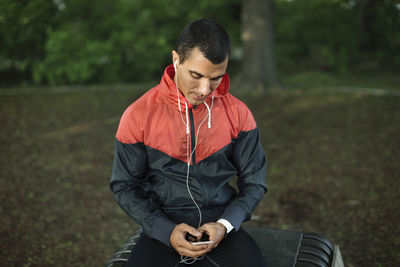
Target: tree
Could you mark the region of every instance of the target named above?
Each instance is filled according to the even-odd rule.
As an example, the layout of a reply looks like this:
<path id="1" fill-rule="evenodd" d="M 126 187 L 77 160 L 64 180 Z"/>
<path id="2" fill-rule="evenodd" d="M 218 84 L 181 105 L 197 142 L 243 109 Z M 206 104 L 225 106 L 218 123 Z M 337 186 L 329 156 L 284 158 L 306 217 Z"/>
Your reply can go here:
<path id="1" fill-rule="evenodd" d="M 0 85 L 5 85 L 13 81 L 30 80 L 33 66 L 44 57 L 44 48 L 48 35 L 48 31 L 55 27 L 58 23 L 58 10 L 52 1 L 44 0 L 22 0 L 18 1 L 4 0 L 0 0 Z"/>
<path id="2" fill-rule="evenodd" d="M 392 67 L 399 68 L 400 66 L 400 35 L 398 30 L 400 26 L 400 4 L 399 0 L 354 0 L 355 8 L 358 9 L 359 14 L 358 15 L 362 29 L 364 35 L 362 39 L 362 44 L 361 48 L 365 54 L 376 55 L 376 60 L 383 66 L 391 65 Z"/>
<path id="3" fill-rule="evenodd" d="M 242 34 L 241 34 L 243 49 L 242 70 L 237 82 L 237 88 L 244 90 L 253 90 L 262 91 L 269 87 L 274 87 L 278 85 L 278 81 L 275 69 L 274 42 L 274 0 L 248 0 L 242 2 Z"/>
<path id="4" fill-rule="evenodd" d="M 87 0 L 71 0 L 66 2 L 60 15 L 62 23 L 59 27 L 48 32 L 48 36 L 45 48 L 45 58 L 36 64 L 33 72 L 33 76 L 36 83 L 47 83 L 55 85 L 66 84 L 78 84 L 124 82 L 136 82 L 157 79 L 164 69 L 171 61 L 171 52 L 182 27 L 190 21 L 202 17 L 208 17 L 216 20 L 227 27 L 228 32 L 234 33 L 239 23 L 235 11 L 239 9 L 239 0 L 199 0 L 193 1 L 194 8 L 184 0 L 165 1 L 149 0 L 137 0 L 133 1 L 119 0 L 115 1 L 101 0 L 95 2 Z"/>

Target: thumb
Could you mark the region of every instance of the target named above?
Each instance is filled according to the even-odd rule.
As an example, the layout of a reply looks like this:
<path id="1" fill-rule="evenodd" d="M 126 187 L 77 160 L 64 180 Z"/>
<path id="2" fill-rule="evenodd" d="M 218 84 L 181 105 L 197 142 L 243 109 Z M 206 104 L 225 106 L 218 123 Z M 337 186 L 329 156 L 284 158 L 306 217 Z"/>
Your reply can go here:
<path id="1" fill-rule="evenodd" d="M 200 237 L 199 238 L 202 236 L 202 232 L 201 232 L 195 228 L 189 225 L 182 223 L 181 226 L 181 231 L 186 232 L 196 237 Z"/>
<path id="2" fill-rule="evenodd" d="M 201 238 L 202 234 L 203 233 L 198 230 L 194 228 L 189 226 L 189 227 L 187 231 L 188 233 L 196 237 Z"/>

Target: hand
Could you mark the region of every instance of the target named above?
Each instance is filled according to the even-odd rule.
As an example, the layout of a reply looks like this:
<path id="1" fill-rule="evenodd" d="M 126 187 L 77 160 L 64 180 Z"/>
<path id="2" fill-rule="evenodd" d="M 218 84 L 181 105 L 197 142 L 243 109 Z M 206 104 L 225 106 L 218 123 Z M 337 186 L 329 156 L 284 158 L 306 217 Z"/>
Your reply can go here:
<path id="1" fill-rule="evenodd" d="M 188 256 L 194 258 L 199 257 L 210 251 L 213 244 L 203 245 L 193 245 L 185 239 L 186 233 L 189 233 L 197 238 L 199 241 L 202 235 L 202 232 L 186 224 L 183 223 L 176 226 L 173 230 L 170 237 L 170 242 L 172 246 L 180 255 L 184 256 Z"/>
<path id="2" fill-rule="evenodd" d="M 203 225 L 198 229 L 199 231 L 207 233 L 209 236 L 210 240 L 214 241 L 213 242 L 211 245 L 213 249 L 214 248 L 217 247 L 220 242 L 224 239 L 227 230 L 224 225 L 218 222 L 211 222 Z"/>

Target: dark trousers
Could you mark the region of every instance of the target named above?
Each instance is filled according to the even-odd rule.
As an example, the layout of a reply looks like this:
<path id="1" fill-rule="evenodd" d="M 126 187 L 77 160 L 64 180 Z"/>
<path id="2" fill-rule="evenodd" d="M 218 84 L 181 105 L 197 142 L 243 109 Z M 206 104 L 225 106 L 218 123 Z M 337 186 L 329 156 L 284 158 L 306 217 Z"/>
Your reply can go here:
<path id="1" fill-rule="evenodd" d="M 263 267 L 267 266 L 263 257 L 260 249 L 254 240 L 248 233 L 241 229 L 239 231 L 233 232 L 214 249 L 204 256 L 202 260 L 197 260 L 192 264 L 181 263 L 181 256 L 172 248 L 165 245 L 159 241 L 142 234 L 133 249 L 127 262 L 126 267 L 181 267 L 186 266 L 201 267 L 226 267 Z"/>

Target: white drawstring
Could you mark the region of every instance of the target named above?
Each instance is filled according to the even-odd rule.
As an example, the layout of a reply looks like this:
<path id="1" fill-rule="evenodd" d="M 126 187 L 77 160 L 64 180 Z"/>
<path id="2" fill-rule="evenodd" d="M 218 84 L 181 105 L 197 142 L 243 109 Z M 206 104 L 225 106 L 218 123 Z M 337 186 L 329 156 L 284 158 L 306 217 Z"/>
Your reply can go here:
<path id="1" fill-rule="evenodd" d="M 187 103 L 185 100 L 186 114 L 186 133 L 188 136 L 190 131 L 189 128 L 189 121 L 188 108 Z"/>
<path id="2" fill-rule="evenodd" d="M 216 91 L 215 89 L 212 97 L 211 106 L 210 108 L 206 102 L 204 102 L 204 103 L 208 111 L 208 127 L 210 130 L 211 126 L 211 111 L 213 107 L 213 103 L 215 92 Z"/>
<path id="3" fill-rule="evenodd" d="M 211 128 L 211 112 L 210 108 L 206 102 L 204 102 L 205 105 L 208 110 L 208 128 Z"/>

